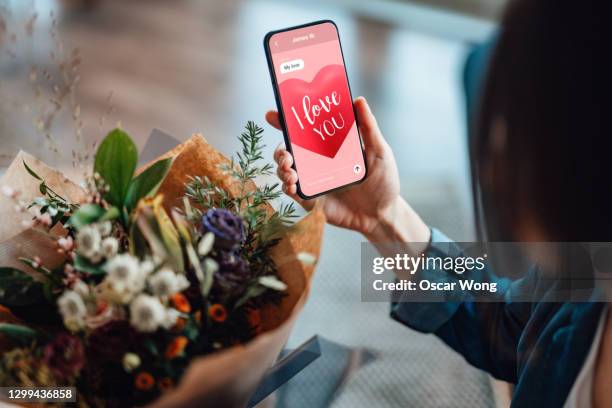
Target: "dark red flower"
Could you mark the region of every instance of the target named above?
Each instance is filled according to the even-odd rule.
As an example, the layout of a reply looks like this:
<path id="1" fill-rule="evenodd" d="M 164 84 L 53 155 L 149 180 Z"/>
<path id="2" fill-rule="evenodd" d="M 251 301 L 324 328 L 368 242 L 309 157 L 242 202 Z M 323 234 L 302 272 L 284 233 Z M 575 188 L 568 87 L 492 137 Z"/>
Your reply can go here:
<path id="1" fill-rule="evenodd" d="M 53 373 L 59 379 L 67 379 L 79 374 L 85 363 L 85 355 L 83 346 L 80 339 L 74 336 L 63 333 L 58 335 L 49 343 L 45 347 L 43 353 L 43 360 Z"/>
<path id="2" fill-rule="evenodd" d="M 108 362 L 120 362 L 126 352 L 133 351 L 137 351 L 141 345 L 142 337 L 126 320 L 115 320 L 107 323 L 92 331 L 89 337 L 88 346 L 88 355 L 97 360 Z"/>

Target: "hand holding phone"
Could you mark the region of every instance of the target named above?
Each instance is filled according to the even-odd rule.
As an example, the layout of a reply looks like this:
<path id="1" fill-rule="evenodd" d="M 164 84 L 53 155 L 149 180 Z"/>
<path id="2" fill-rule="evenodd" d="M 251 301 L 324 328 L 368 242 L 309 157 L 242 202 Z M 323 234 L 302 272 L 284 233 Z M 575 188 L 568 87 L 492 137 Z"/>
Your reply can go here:
<path id="1" fill-rule="evenodd" d="M 330 88 L 320 87 L 326 91 L 321 93 L 312 92 L 303 84 L 292 82 L 303 90 L 301 106 L 289 103 L 295 98 L 285 96 L 279 75 L 287 75 L 286 80 L 299 79 L 303 82 L 310 82 L 323 71 L 320 77 L 323 83 L 327 83 L 327 75 L 340 76 L 337 71 L 324 69 L 335 54 L 335 63 L 343 63 L 342 55 L 335 25 L 330 20 L 267 34 L 265 44 L 279 112 L 269 111 L 266 118 L 270 124 L 283 132 L 287 149 L 278 148 L 274 156 L 284 191 L 309 211 L 317 204 L 323 210 L 330 224 L 360 232 L 372 242 L 428 242 L 430 234 L 429 228 L 399 194 L 399 175 L 392 150 L 383 137 L 373 114 L 364 98 L 357 98 L 353 106 L 345 73 L 342 79 L 330 82 L 339 85 Z M 321 150 L 311 146 L 301 139 L 308 125 L 315 125 L 310 134 L 318 144 L 344 133 L 334 133 L 334 128 L 316 128 L 319 119 L 329 120 L 333 126 L 342 125 L 339 116 L 333 124 L 333 114 L 340 113 L 346 123 L 351 123 L 351 131 L 344 136 L 344 141 Z M 312 53 L 300 52 L 295 44 L 317 38 L 323 42 L 310 44 Z M 342 158 L 364 168 L 353 168 L 352 174 L 346 171 L 338 157 L 344 151 Z M 312 31 L 312 26 L 325 28 L 325 37 L 317 37 L 317 31 Z M 338 188 L 362 181 L 359 185 L 344 189 Z M 329 192 L 330 193 L 313 200 L 309 198 Z M 270 50 L 271 45 L 278 48 L 275 53 Z M 276 36 L 284 33 L 292 33 L 287 36 Z M 304 72 L 309 65 L 313 70 Z M 348 111 L 353 111 L 354 116 L 350 117 Z M 347 101 L 351 109 L 342 103 Z M 363 148 L 359 138 L 363 136 Z M 310 161 L 314 156 L 320 160 Z"/>
<path id="2" fill-rule="evenodd" d="M 368 178 L 362 183 L 351 188 L 335 191 L 315 199 L 305 200 L 297 196 L 297 173 L 293 167 L 293 155 L 281 146 L 274 152 L 274 159 L 278 165 L 277 173 L 283 184 L 283 190 L 307 210 L 312 209 L 317 203 L 322 208 L 330 224 L 360 232 L 367 237 L 371 237 L 373 232 L 381 224 L 381 218 L 391 214 L 397 209 L 402 207 L 402 200 L 399 194 L 399 179 L 397 167 L 391 149 L 384 139 L 377 124 L 376 120 L 364 98 L 360 97 L 355 100 L 354 106 L 368 161 Z M 266 120 L 274 127 L 281 130 L 279 116 L 276 111 L 269 111 L 266 115 Z"/>
<path id="3" fill-rule="evenodd" d="M 294 160 L 293 167 L 298 173 L 297 194 L 304 199 L 309 199 L 364 180 L 368 170 L 356 120 L 339 37 L 336 25 L 328 20 L 272 32 L 266 35 L 264 43 L 286 145 L 287 150 L 292 153 Z"/>

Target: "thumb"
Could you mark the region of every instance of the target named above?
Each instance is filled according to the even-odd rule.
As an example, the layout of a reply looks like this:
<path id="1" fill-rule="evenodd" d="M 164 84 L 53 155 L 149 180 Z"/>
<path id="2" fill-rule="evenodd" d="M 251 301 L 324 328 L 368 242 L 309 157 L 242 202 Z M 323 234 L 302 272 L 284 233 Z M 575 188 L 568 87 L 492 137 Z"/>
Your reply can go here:
<path id="1" fill-rule="evenodd" d="M 366 149 L 379 149 L 384 146 L 385 142 L 376 120 L 365 98 L 360 96 L 361 97 L 356 98 L 354 104 L 355 109 L 360 132 L 362 138 Z"/>

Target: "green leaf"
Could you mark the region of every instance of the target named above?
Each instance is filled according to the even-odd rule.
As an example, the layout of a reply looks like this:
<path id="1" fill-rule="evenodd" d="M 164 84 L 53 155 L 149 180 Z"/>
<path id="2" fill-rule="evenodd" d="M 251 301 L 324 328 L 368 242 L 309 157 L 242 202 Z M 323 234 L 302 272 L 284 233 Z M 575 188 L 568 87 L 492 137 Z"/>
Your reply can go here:
<path id="1" fill-rule="evenodd" d="M 130 212 L 134 209 L 141 198 L 154 195 L 166 176 L 172 164 L 172 158 L 159 160 L 131 181 L 125 201 L 126 206 Z"/>
<path id="2" fill-rule="evenodd" d="M 74 261 L 74 265 L 75 269 L 79 271 L 88 273 L 92 275 L 100 275 L 105 273 L 104 269 L 103 269 L 102 265 L 95 265 L 85 258 L 77 254 Z"/>
<path id="3" fill-rule="evenodd" d="M 153 340 L 149 339 L 145 339 L 142 344 L 148 352 L 152 355 L 156 357 L 160 354 L 158 349 L 157 346 Z"/>
<path id="4" fill-rule="evenodd" d="M 147 240 L 145 236 L 141 230 L 140 223 L 140 218 L 135 222 L 131 223 L 129 231 L 129 251 L 132 255 L 137 256 L 141 256 L 147 253 L 149 249 Z"/>
<path id="5" fill-rule="evenodd" d="M 32 259 L 24 257 L 18 257 L 17 259 L 24 264 L 44 275 L 47 275 L 47 277 L 52 274 L 51 270 L 41 265 L 37 262 Z"/>
<path id="6" fill-rule="evenodd" d="M 261 295 L 266 292 L 267 288 L 263 286 L 257 285 L 252 285 L 247 288 L 242 296 L 236 303 L 233 308 L 238 308 L 243 305 L 249 300 L 253 298 L 259 297 Z"/>
<path id="7" fill-rule="evenodd" d="M 110 187 L 110 191 L 105 194 L 105 198 L 112 204 L 120 208 L 124 206 L 126 195 L 136 167 L 138 158 L 136 147 L 129 135 L 120 129 L 115 129 L 109 133 L 99 146 L 95 156 L 94 167 L 94 171 L 98 173 Z"/>
<path id="8" fill-rule="evenodd" d="M 87 204 L 82 206 L 71 216 L 68 223 L 78 230 L 85 226 L 98 221 L 104 216 L 106 212 L 103 208 L 96 204 Z"/>
<path id="9" fill-rule="evenodd" d="M 199 332 L 198 328 L 195 324 L 191 323 L 187 324 L 184 330 L 185 335 L 191 342 L 195 342 L 198 338 L 199 336 Z"/>
<path id="10" fill-rule="evenodd" d="M 100 222 L 107 221 L 111 221 L 116 219 L 120 216 L 120 212 L 118 208 L 116 207 L 110 207 L 98 221 Z"/>
<path id="11" fill-rule="evenodd" d="M 6 335 L 12 339 L 21 343 L 26 344 L 34 340 L 38 337 L 38 332 L 31 328 L 24 326 L 16 324 L 4 323 L 0 323 L 0 332 Z"/>
<path id="12" fill-rule="evenodd" d="M 29 167 L 25 161 L 24 159 L 23 162 L 23 163 L 26 169 L 26 170 L 30 175 L 38 180 L 43 181 L 41 177 Z"/>
<path id="13" fill-rule="evenodd" d="M 25 306 L 38 303 L 44 299 L 43 284 L 35 280 L 29 275 L 17 269 L 3 266 L 0 270 L 0 304 L 10 307 Z"/>

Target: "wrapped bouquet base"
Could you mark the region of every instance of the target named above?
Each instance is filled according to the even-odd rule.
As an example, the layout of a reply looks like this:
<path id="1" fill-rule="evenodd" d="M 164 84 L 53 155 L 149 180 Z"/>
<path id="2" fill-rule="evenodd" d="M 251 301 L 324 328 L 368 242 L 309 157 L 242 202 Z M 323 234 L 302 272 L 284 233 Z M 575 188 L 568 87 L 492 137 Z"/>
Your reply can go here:
<path id="1" fill-rule="evenodd" d="M 264 374 L 277 358 L 288 338 L 294 324 L 308 297 L 312 275 L 316 264 L 300 261 L 300 254 L 307 254 L 315 259 L 319 257 L 325 217 L 320 208 L 316 208 L 290 229 L 283 238 L 271 251 L 271 256 L 278 268 L 280 277 L 287 285 L 286 293 L 278 305 L 268 305 L 261 310 L 261 333 L 250 342 L 194 361 L 188 370 L 179 388 L 158 402 L 159 406 L 189 406 L 194 401 L 203 404 L 194 406 L 227 407 L 240 407 L 245 406 Z M 198 168 L 197 174 L 206 174 L 212 181 L 216 181 L 227 190 L 237 194 L 237 184 L 226 177 L 219 164 L 226 164 L 228 159 L 211 146 L 200 134 L 194 136 L 162 157 L 175 157 L 172 169 L 159 190 L 167 197 L 179 197 L 184 184 L 188 181 L 193 168 Z M 164 204 L 168 209 L 173 203 L 169 201 Z"/>
<path id="2" fill-rule="evenodd" d="M 95 170 L 99 196 L 92 196 L 57 172 L 24 153 L 20 153 L 0 182 L 8 196 L 0 199 L 0 214 L 12 220 L 1 226 L 0 263 L 0 347 L 4 351 L 0 367 L 0 386 L 19 386 L 24 373 L 17 370 L 25 363 L 53 373 L 52 380 L 28 377 L 31 386 L 60 385 L 77 386 L 81 406 L 148 404 L 155 406 L 244 406 L 268 369 L 278 357 L 307 298 L 320 249 L 325 217 L 317 207 L 295 225 L 286 225 L 287 207 L 276 212 L 268 202 L 279 195 L 273 186 L 257 187 L 252 181 L 255 175 L 269 173 L 271 166 L 254 167 L 253 163 L 261 157 L 261 130 L 250 123 L 241 140 L 243 147 L 236 163 L 224 157 L 199 134 L 139 170 L 123 171 L 112 166 L 126 166 L 113 160 L 136 161 L 122 133 L 111 133 L 98 149 Z M 119 325 L 139 341 L 101 362 L 99 345 L 122 348 L 122 339 L 111 333 Z M 16 204 L 38 200 L 38 211 L 23 211 L 14 217 L 11 212 Z M 119 397 L 105 392 L 114 377 L 121 378 Z M 142 280 L 121 281 L 135 264 Z M 108 245 L 91 249 L 87 240 L 100 238 Z M 54 318 L 40 322 L 36 311 Z M 150 319 L 159 311 L 163 316 L 159 322 Z M 111 220 L 112 229 L 100 233 Z"/>

